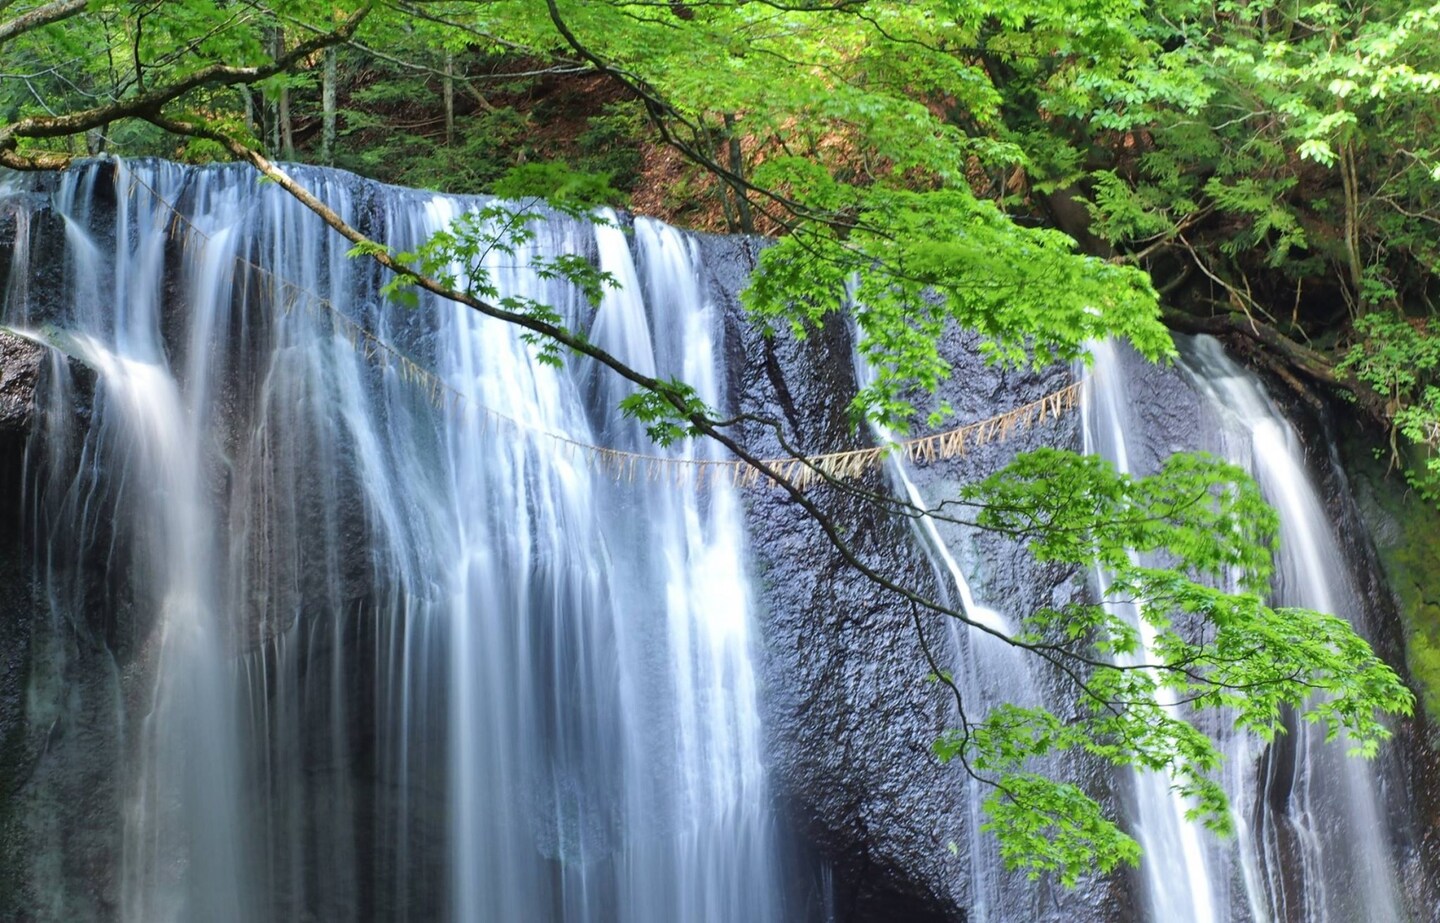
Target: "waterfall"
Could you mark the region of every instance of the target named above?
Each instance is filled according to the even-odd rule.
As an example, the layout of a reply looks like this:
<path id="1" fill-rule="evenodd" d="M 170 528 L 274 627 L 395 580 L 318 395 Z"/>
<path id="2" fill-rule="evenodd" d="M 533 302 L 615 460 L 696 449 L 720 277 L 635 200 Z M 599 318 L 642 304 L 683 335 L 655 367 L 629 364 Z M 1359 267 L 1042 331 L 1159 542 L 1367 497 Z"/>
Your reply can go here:
<path id="1" fill-rule="evenodd" d="M 1300 720 L 1269 746 L 1228 731 L 1222 714 L 1197 718 L 1223 747 L 1237 836 L 1222 841 L 1189 821 L 1164 776 L 1122 774 L 1079 756 L 1046 765 L 1120 811 L 1145 851 L 1141 869 L 1067 890 L 1005 871 L 980 807 L 988 790 L 923 752 L 952 715 L 924 675 L 908 607 L 844 575 L 798 508 L 778 492 L 739 497 L 724 480 L 650 476 L 643 461 L 599 461 L 585 446 L 703 463 L 723 457 L 706 441 L 663 450 L 615 410 L 627 387 L 585 358 L 547 365 L 513 327 L 427 296 L 413 309 L 386 302 L 379 273 L 284 193 L 243 168 L 100 162 L 49 178 L 0 180 L 30 204 L 16 219 L 3 323 L 49 348 L 24 470 L 27 535 L 47 625 L 25 720 L 69 777 L 35 783 L 18 806 L 52 840 L 83 818 L 85 842 L 33 860 L 38 921 L 312 921 L 641 923 L 933 918 L 1008 923 L 1048 920 L 1213 923 L 1426 919 L 1405 877 L 1416 867 L 1404 788 Z M 722 316 L 743 268 L 739 252 L 652 221 L 603 213 L 599 225 L 547 217 L 518 254 L 490 254 L 484 268 L 504 293 L 553 305 L 566 324 L 643 373 L 687 380 L 712 407 L 781 418 L 822 449 L 843 437 L 834 351 L 761 338 Z M 1295 434 L 1258 382 L 1205 339 L 1183 343 L 1180 370 L 1156 370 L 1121 348 L 1098 343 L 1079 436 L 1085 448 L 1140 476 L 1171 451 L 1204 447 L 1250 468 L 1282 518 L 1274 602 L 1348 614 L 1365 634 L 1367 612 Z M 1011 543 L 945 520 L 939 500 L 1020 449 L 1019 440 L 922 466 L 889 459 L 890 488 L 921 514 L 908 521 L 915 550 L 859 501 L 845 513 L 860 546 L 972 618 L 973 626 L 922 615 L 926 640 L 961 688 L 972 720 L 1002 701 L 1064 709 L 1066 682 L 986 632 L 1014 626 L 1029 608 L 1077 601 L 1105 576 L 1034 566 Z M 403 251 L 484 201 L 379 186 L 336 171 L 295 167 L 296 177 L 372 237 Z M 1014 382 L 965 355 L 947 400 L 979 418 L 1024 388 L 1048 390 L 1062 368 Z M 620 282 L 597 306 L 529 267 L 537 256 L 578 253 Z M 818 856 L 781 833 L 766 760 L 776 763 Z M 776 632 L 769 689 L 801 676 L 771 699 L 770 752 L 761 722 L 758 618 Z M 1069 419 L 1027 438 L 1073 446 Z M 81 790 L 74 806 L 42 802 Z M 742 433 L 766 447 L 760 425 Z"/>
<path id="2" fill-rule="evenodd" d="M 43 570 L 56 619 L 82 626 L 97 607 L 107 613 L 123 745 L 117 918 L 136 923 L 200 920 L 715 921 L 784 919 L 779 851 L 763 764 L 749 578 L 739 504 L 728 485 L 632 481 L 598 465 L 573 443 L 660 452 L 614 409 L 626 389 L 587 360 L 545 365 L 512 327 L 433 299 L 412 310 L 385 303 L 376 274 L 306 210 L 244 169 L 105 162 L 62 175 L 52 202 L 65 221 L 64 293 L 11 284 L 5 323 L 55 348 L 30 470 Z M 622 283 L 594 310 L 571 289 L 528 268 L 531 250 L 485 264 L 504 293 L 543 300 L 598 344 L 644 372 L 687 380 L 715 407 L 726 404 L 718 317 L 693 240 L 654 221 L 601 227 L 556 218 L 540 223 L 533 254 L 583 253 Z M 404 250 L 481 202 L 368 185 L 332 171 L 297 169 L 300 179 L 372 236 Z M 699 458 L 714 450 L 698 443 L 675 451 Z"/>
<path id="3" fill-rule="evenodd" d="M 888 456 L 885 469 L 892 493 L 909 506 L 908 529 L 932 570 L 941 603 L 965 615 L 971 624 L 925 614 L 920 622 L 943 669 L 947 669 L 962 695 L 967 720 L 981 721 L 992 707 L 1004 703 L 1034 708 L 1054 697 L 1028 655 L 995 635 L 1014 635 L 1018 613 L 1007 613 L 988 605 L 973 574 L 978 570 L 974 530 L 963 524 L 963 518 L 932 502 L 922 477 L 902 450 Z M 1075 895 L 1065 893 L 1052 882 L 1039 882 L 1005 870 L 995 835 L 980 828 L 988 821 L 983 807 L 991 787 L 965 775 L 954 762 L 951 783 L 965 786 L 964 813 L 956 825 L 956 834 L 963 837 L 967 859 L 967 923 L 999 923 L 1077 917 Z M 874 372 L 857 348 L 854 359 L 857 384 L 862 388 L 874 382 Z M 900 440 L 892 428 L 872 420 L 868 425 L 878 445 L 895 444 Z M 1048 768 L 1059 775 L 1074 772 L 1075 768 L 1050 759 Z M 956 485 L 942 478 L 934 494 L 949 497 Z M 958 726 L 958 714 L 948 715 L 951 726 Z"/>
<path id="4" fill-rule="evenodd" d="M 1265 904 L 1254 914 L 1259 918 L 1325 923 L 1359 919 L 1408 920 L 1396 877 L 1399 864 L 1387 818 L 1384 781 L 1373 762 L 1346 757 L 1344 740 L 1326 743 L 1322 729 L 1291 720 L 1261 758 L 1252 791 L 1243 793 L 1255 830 L 1238 844 L 1244 866 L 1258 870 L 1265 880 Z M 1219 422 L 1224 452 L 1230 459 L 1246 463 L 1280 518 L 1280 541 L 1273 595 L 1277 605 L 1304 607 L 1347 616 L 1362 635 L 1369 634 L 1367 603 L 1356 591 L 1334 528 L 1307 468 L 1299 437 L 1253 375 L 1238 367 L 1212 338 L 1199 338 L 1183 352 L 1184 366 Z"/>
<path id="5" fill-rule="evenodd" d="M 1201 828 L 1186 820 L 1187 803 L 1171 790 L 1170 781 L 1164 774 L 1151 771 L 1134 772 L 1134 801 L 1133 833 L 1142 850 L 1141 871 L 1151 920 L 1181 923 L 1217 923 L 1226 918 L 1216 903 L 1224 898 L 1223 883 L 1218 887 L 1203 846 Z M 1091 343 L 1094 371 L 1086 380 L 1084 392 L 1083 451 L 1108 458 L 1118 471 L 1129 474 L 1147 473 L 1135 470 L 1128 441 L 1131 425 L 1127 417 L 1128 396 L 1116 380 L 1122 369 L 1113 341 Z M 1113 614 L 1139 627 L 1141 658 L 1148 658 L 1156 632 L 1140 620 L 1137 607 L 1129 603 L 1106 603 Z M 1108 575 L 1098 570 L 1092 577 L 1098 593 L 1103 597 L 1108 591 Z M 1161 690 L 1160 704 L 1175 708 L 1173 695 Z"/>
<path id="6" fill-rule="evenodd" d="M 1331 921 L 1411 919 L 1395 876 L 1401 862 L 1387 819 L 1387 788 L 1376 764 L 1346 756 L 1344 741 L 1325 743 L 1321 729 L 1290 719 L 1286 731 L 1267 746 L 1224 728 L 1222 719 L 1206 725 L 1222 744 L 1236 836 L 1222 841 L 1183 819 L 1186 805 L 1169 790 L 1168 780 L 1151 773 L 1134 779 L 1132 827 L 1145 852 L 1141 861 L 1149 921 Z M 1181 342 L 1181 369 L 1198 397 L 1197 411 L 1207 429 L 1189 429 L 1186 445 L 1150 446 L 1151 456 L 1181 448 L 1206 448 L 1251 471 L 1281 522 L 1272 602 L 1346 615 L 1366 634 L 1366 605 L 1353 586 L 1350 569 L 1309 470 L 1297 435 L 1255 376 L 1236 365 L 1212 338 Z M 1135 400 L 1148 396 L 1132 383 L 1136 358 L 1111 343 L 1094 344 L 1094 366 L 1085 399 L 1085 450 L 1104 455 L 1121 470 L 1139 475 L 1150 471 L 1136 456 L 1133 442 L 1149 437 L 1136 416 Z"/>

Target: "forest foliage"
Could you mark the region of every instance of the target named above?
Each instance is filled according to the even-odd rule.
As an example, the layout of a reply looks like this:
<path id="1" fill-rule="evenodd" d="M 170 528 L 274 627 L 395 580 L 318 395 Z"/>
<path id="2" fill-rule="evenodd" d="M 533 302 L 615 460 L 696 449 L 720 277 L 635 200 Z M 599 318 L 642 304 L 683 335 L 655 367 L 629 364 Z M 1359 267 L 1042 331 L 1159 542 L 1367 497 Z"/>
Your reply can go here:
<path id="1" fill-rule="evenodd" d="M 1292 374 L 1342 389 L 1392 432 L 1418 482 L 1435 497 L 1440 476 L 1428 458 L 1440 444 L 1440 349 L 1427 330 L 1440 263 L 1440 6 L 1215 0 L 1070 0 L 866 2 L 862 0 L 384 0 L 0 0 L 0 164 L 25 169 L 61 167 L 85 154 L 247 159 L 280 178 L 270 159 L 324 161 L 385 180 L 462 192 L 574 192 L 573 208 L 611 201 L 698 225 L 774 235 L 744 299 L 757 324 L 804 335 L 837 313 L 854 323 L 875 376 L 852 410 L 899 430 L 941 423 L 948 408 L 919 415 L 915 395 L 933 392 L 951 370 L 937 343 L 948 324 L 976 330 L 991 361 L 1015 367 L 1079 358 L 1092 338 L 1120 336 L 1153 360 L 1174 352 L 1164 319 L 1184 329 L 1215 326 L 1261 345 Z M 1261 737 L 1276 734 L 1291 707 L 1368 755 L 1389 733 L 1384 714 L 1409 713 L 1411 694 L 1340 618 L 1265 604 L 1276 525 L 1245 473 L 1207 457 L 1179 456 L 1149 478 L 1128 478 L 1095 459 L 1052 450 L 1025 456 L 963 496 L 977 526 L 1012 534 L 1043 560 L 1112 572 L 1111 595 L 1132 602 L 1160 639 L 1144 665 L 1135 626 L 1098 605 L 1029 613 L 1011 642 L 1069 672 L 1076 697 L 1062 710 L 1004 707 L 959 716 L 934 749 L 991 787 L 991 824 L 1011 865 L 1073 882 L 1083 871 L 1135 860 L 1136 845 L 1088 793 L 1038 770 L 1059 750 L 1168 773 L 1201 820 L 1223 831 L 1229 822 L 1215 745 L 1156 697 L 1161 690 L 1198 708 L 1223 709 Z M 544 304 L 509 304 L 481 273 L 447 274 L 446 265 L 517 238 L 490 239 L 497 219 L 523 230 L 530 217 L 500 205 L 408 255 L 350 233 L 357 253 L 396 271 L 396 292 L 418 285 L 525 326 L 547 360 L 596 351 Z M 664 438 L 707 434 L 748 457 L 683 382 L 657 382 L 612 366 L 640 388 L 627 408 Z M 816 500 L 793 498 L 822 524 L 841 558 L 912 603 L 949 618 L 970 619 L 857 560 Z M 580 259 L 549 266 L 595 296 L 608 282 Z"/>

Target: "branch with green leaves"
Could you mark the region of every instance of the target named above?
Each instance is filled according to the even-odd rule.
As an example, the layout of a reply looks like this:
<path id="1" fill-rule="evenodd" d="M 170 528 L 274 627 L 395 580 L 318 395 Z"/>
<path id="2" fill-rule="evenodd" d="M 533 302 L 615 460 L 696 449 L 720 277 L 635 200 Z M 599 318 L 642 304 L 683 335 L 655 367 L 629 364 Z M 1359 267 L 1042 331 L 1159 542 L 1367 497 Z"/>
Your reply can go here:
<path id="1" fill-rule="evenodd" d="M 307 39 L 261 63 L 246 65 L 216 62 L 180 72 L 159 83 L 153 83 L 147 88 L 137 82 L 135 90 L 109 102 L 63 113 L 26 116 L 0 125 L 0 165 L 22 170 L 63 169 L 74 159 L 71 153 L 22 146 L 22 142 L 69 137 L 127 119 L 153 121 L 151 117 L 160 118 L 167 106 L 201 89 L 258 84 L 290 72 L 316 52 L 349 41 L 374 8 L 373 2 L 359 4 L 332 29 L 317 32 Z M 203 111 L 188 113 L 186 117 L 199 121 L 214 121 L 212 114 Z M 67 17 L 58 17 L 40 25 L 51 25 Z M 237 47 L 234 53 L 241 54 L 243 50 Z"/>

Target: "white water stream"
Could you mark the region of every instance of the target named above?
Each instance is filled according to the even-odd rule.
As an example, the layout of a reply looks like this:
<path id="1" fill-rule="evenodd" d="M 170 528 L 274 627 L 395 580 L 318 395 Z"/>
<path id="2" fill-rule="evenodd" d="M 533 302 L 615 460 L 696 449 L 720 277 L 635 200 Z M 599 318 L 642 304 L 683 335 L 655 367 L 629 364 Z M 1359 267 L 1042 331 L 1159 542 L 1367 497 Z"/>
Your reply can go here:
<path id="1" fill-rule="evenodd" d="M 641 430 L 614 412 L 626 390 L 585 362 L 544 366 L 514 328 L 433 300 L 412 311 L 381 302 L 370 267 L 289 197 L 244 172 L 123 163 L 67 173 L 54 200 L 68 223 L 65 306 L 41 312 L 21 296 L 6 318 L 94 370 L 93 412 L 77 432 L 65 413 L 45 414 L 51 469 L 39 487 L 57 583 L 83 581 L 95 547 L 111 546 L 107 586 L 121 604 L 146 677 L 128 682 L 120 917 L 128 923 L 259 923 L 270 920 L 640 921 L 780 921 L 780 867 L 763 764 L 744 541 L 737 502 L 728 486 L 619 481 L 551 434 L 610 448 L 654 451 Z M 528 251 L 486 263 L 503 291 L 549 302 L 600 345 L 644 372 L 683 378 L 721 406 L 716 313 L 707 298 L 693 240 L 644 219 L 631 232 L 564 221 L 543 222 L 535 252 L 587 254 L 623 283 L 593 313 L 574 292 L 527 269 Z M 321 197 L 399 249 L 414 245 L 477 202 L 358 184 L 337 173 L 307 172 Z M 89 388 L 56 357 L 51 406 L 82 406 Z M 343 316 L 436 370 L 431 381 L 360 336 Z M 112 168 L 119 197 L 113 213 L 90 208 Z M 177 221 L 149 188 L 185 214 Z"/>
<path id="2" fill-rule="evenodd" d="M 1374 764 L 1345 756 L 1344 741 L 1325 743 L 1319 730 L 1303 724 L 1268 747 L 1216 726 L 1227 761 L 1226 778 L 1237 835 L 1223 842 L 1183 818 L 1187 804 L 1170 790 L 1167 778 L 1154 773 L 1138 774 L 1134 781 L 1133 830 L 1144 851 L 1141 868 L 1149 920 L 1155 923 L 1226 923 L 1232 921 L 1339 923 L 1358 920 L 1397 921 L 1408 919 L 1392 869 L 1396 866 L 1384 808 L 1385 785 Z M 1309 471 L 1298 437 L 1255 377 L 1228 359 L 1215 341 L 1203 338 L 1184 345 L 1182 367 L 1201 398 L 1202 416 L 1190 447 L 1209 449 L 1250 470 L 1281 519 L 1274 602 L 1346 615 L 1364 632 L 1365 603 L 1354 591 L 1347 562 Z M 1085 447 L 1129 473 L 1141 474 L 1130 442 L 1147 437 L 1134 415 L 1134 400 L 1155 396 L 1130 394 L 1125 355 L 1111 342 L 1093 345 L 1095 363 L 1085 394 Z"/>

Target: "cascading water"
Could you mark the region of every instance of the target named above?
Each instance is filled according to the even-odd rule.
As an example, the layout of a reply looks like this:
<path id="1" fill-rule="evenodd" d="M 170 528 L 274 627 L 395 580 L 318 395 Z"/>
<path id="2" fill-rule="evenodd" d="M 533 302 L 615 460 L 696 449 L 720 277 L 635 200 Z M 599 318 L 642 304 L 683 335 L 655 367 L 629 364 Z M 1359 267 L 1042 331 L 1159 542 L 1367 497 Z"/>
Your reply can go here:
<path id="1" fill-rule="evenodd" d="M 913 477 L 903 452 L 893 453 L 886 467 L 894 492 L 910 506 L 914 514 L 909 520 L 913 536 L 927 556 L 940 590 L 940 599 L 982 627 L 1006 635 L 1013 633 L 1004 614 L 978 602 L 964 569 L 943 534 L 931 506 Z M 1024 700 L 1030 692 L 1027 674 L 1016 650 L 983 631 L 950 621 L 943 636 L 948 643 L 942 650 L 954 660 L 953 679 L 974 708 L 995 702 Z M 993 836 L 982 835 L 984 792 L 975 780 L 965 778 L 967 812 L 965 828 L 969 857 L 970 917 L 975 923 L 992 923 L 1003 918 L 1001 908 L 1007 906 L 1002 893 L 1007 877 L 995 860 L 998 848 Z M 863 388 L 873 381 L 874 372 L 857 351 L 855 359 L 857 382 Z M 879 445 L 898 442 L 893 430 L 873 420 L 869 426 Z M 973 713 L 966 716 L 974 721 L 983 716 Z M 1035 900 L 1037 889 L 1030 888 L 1030 899 Z"/>
<path id="2" fill-rule="evenodd" d="M 936 631 L 930 647 L 959 688 L 967 721 L 980 721 L 995 704 L 1007 703 L 1025 707 L 1041 706 L 1054 691 L 1047 689 L 1032 656 L 996 636 L 1015 636 L 1017 616 L 991 607 L 975 588 L 981 584 L 973 577 L 979 566 L 974 531 L 943 505 L 933 505 L 907 453 L 897 449 L 887 459 L 886 469 L 892 492 L 909 506 L 909 529 L 935 575 L 939 601 L 968 617 L 972 625 L 924 614 L 916 630 L 933 631 L 928 626 L 944 624 L 944 631 Z M 957 828 L 963 830 L 967 852 L 966 920 L 973 923 L 1081 918 L 1084 902 L 1051 881 L 1040 882 L 1005 870 L 996 836 L 981 829 L 988 819 L 983 804 L 992 791 L 988 786 L 964 774 L 955 762 L 948 781 L 965 787 L 965 814 Z M 856 350 L 855 365 L 857 383 L 863 388 L 874 380 L 874 372 Z M 878 444 L 895 444 L 898 440 L 893 429 L 872 421 L 869 426 Z M 957 485 L 942 480 L 936 494 L 949 497 Z M 1061 775 L 1075 770 L 1055 759 L 1049 769 Z M 954 727 L 959 716 L 951 712 L 947 719 Z"/>
<path id="3" fill-rule="evenodd" d="M 1265 880 L 1264 906 L 1255 910 L 1255 916 L 1288 921 L 1409 920 L 1398 885 L 1393 831 L 1389 830 L 1384 782 L 1374 763 L 1346 757 L 1343 740 L 1326 744 L 1322 729 L 1292 721 L 1289 733 L 1275 740 L 1258 764 L 1260 775 L 1244 804 L 1252 804 L 1253 835 L 1239 844 L 1242 864 L 1258 870 Z M 1220 422 L 1225 455 L 1245 461 L 1280 518 L 1280 544 L 1274 590 L 1276 603 L 1346 615 L 1365 635 L 1367 605 L 1354 589 L 1347 562 L 1306 465 L 1299 437 L 1253 376 L 1232 362 L 1213 339 L 1203 338 L 1190 343 L 1183 354 L 1185 367 Z"/>
<path id="4" fill-rule="evenodd" d="M 45 858 L 30 865 L 58 895 L 37 919 L 157 921 L 751 921 L 846 918 L 852 876 L 866 874 L 888 822 L 873 808 L 901 783 L 821 775 L 857 805 L 862 871 L 836 863 L 835 891 L 798 910 L 766 792 L 741 506 L 723 483 L 648 477 L 642 466 L 617 469 L 558 437 L 621 451 L 657 452 L 638 428 L 613 414 L 624 388 L 583 360 L 544 365 L 512 328 L 428 299 L 415 311 L 384 304 L 375 275 L 303 209 L 244 170 L 104 163 L 51 180 L 58 235 L 41 207 L 17 219 L 4 322 L 53 347 L 27 468 L 40 582 L 54 626 L 51 658 L 87 644 L 102 650 L 103 720 L 115 742 L 38 695 L 28 718 L 71 761 L 114 752 L 123 779 L 74 811 L 99 825 L 80 872 Z M 1146 858 L 1137 917 L 1156 923 L 1211 920 L 1325 921 L 1425 919 L 1402 889 L 1393 793 L 1375 769 L 1302 727 L 1266 749 L 1221 731 L 1239 836 L 1222 843 L 1185 821 L 1163 778 L 1126 780 Z M 641 371 L 684 379 L 719 407 L 743 373 L 722 367 L 718 316 L 696 240 L 644 219 L 623 228 L 544 221 L 534 252 L 584 254 L 623 283 L 594 311 L 572 291 L 524 269 L 528 252 L 487 264 L 504 290 L 555 305 L 569 324 Z M 1252 467 L 1284 521 L 1277 602 L 1363 613 L 1291 432 L 1255 382 L 1203 341 L 1186 348 L 1186 368 L 1221 437 L 1210 447 Z M 955 848 L 961 883 L 934 878 L 936 903 L 989 923 L 1108 918 L 1131 911 L 1123 882 L 1067 894 L 1004 872 L 991 839 L 980 834 L 979 788 L 918 819 L 911 857 Z M 1001 629 L 1022 613 L 1004 589 L 1031 580 L 1031 601 L 1079 591 L 1079 580 L 996 566 L 1008 550 L 925 516 L 911 521 L 940 584 L 983 626 Z M 477 202 L 375 186 L 333 172 L 303 169 L 302 179 L 375 238 L 408 248 Z M 1152 441 L 1123 353 L 1101 346 L 1088 399 L 1088 445 L 1138 472 L 1195 434 Z M 856 660 L 827 661 L 817 633 L 787 655 L 820 684 L 913 690 L 924 667 L 913 658 L 879 667 L 888 631 L 909 631 L 908 613 L 862 597 L 863 618 L 832 623 L 836 634 L 864 625 Z M 997 701 L 1054 702 L 1056 684 L 979 629 L 954 627 L 943 650 L 976 718 Z M 927 696 L 894 764 L 855 760 L 883 736 L 811 741 L 816 763 L 845 763 L 847 773 L 921 764 L 938 716 Z M 921 510 L 955 472 L 914 471 L 895 461 L 894 489 Z M 789 568 L 807 621 L 818 607 L 851 605 L 807 584 L 804 560 Z M 48 696 L 79 696 L 63 664 L 44 676 Z M 774 499 L 759 498 L 745 515 L 784 526 Z M 864 723 L 847 693 L 836 728 Z M 1094 766 L 1057 769 L 1105 789 Z M 791 535 L 766 552 L 796 557 Z M 887 668 L 904 683 L 878 687 Z"/>
<path id="5" fill-rule="evenodd" d="M 1135 772 L 1133 833 L 1142 850 L 1141 868 L 1151 920 L 1181 923 L 1218 923 L 1229 916 L 1223 913 L 1224 883 L 1217 890 L 1198 826 L 1185 820 L 1188 805 L 1171 788 L 1169 779 L 1159 772 Z M 1128 398 L 1118 380 L 1122 369 L 1114 342 L 1106 341 L 1092 344 L 1093 370 L 1084 383 L 1083 451 L 1108 458 L 1120 472 L 1135 473 L 1127 438 L 1132 426 L 1127 418 Z M 1140 621 L 1134 605 L 1110 602 L 1114 614 L 1140 627 L 1141 650 L 1148 654 L 1154 639 L 1154 630 Z M 1102 571 L 1093 576 L 1098 591 L 1103 598 L 1109 581 Z M 1161 704 L 1174 707 L 1173 697 L 1161 698 Z"/>
<path id="6" fill-rule="evenodd" d="M 1374 764 L 1346 756 L 1343 741 L 1326 743 L 1320 730 L 1292 721 L 1291 731 L 1264 748 L 1245 737 L 1216 727 L 1227 759 L 1227 782 L 1237 834 L 1223 842 L 1184 820 L 1185 804 L 1170 791 L 1166 778 L 1150 775 L 1135 779 L 1133 829 L 1143 848 L 1142 871 L 1150 921 L 1398 921 L 1411 919 L 1393 871 L 1401 865 L 1387 821 L 1385 784 Z M 1309 472 L 1296 434 L 1254 376 L 1227 358 L 1216 341 L 1204 338 L 1182 343 L 1182 367 L 1202 401 L 1203 413 L 1219 438 L 1202 446 L 1248 468 L 1279 515 L 1281 527 L 1274 602 L 1349 615 L 1363 634 L 1366 607 L 1350 583 L 1349 568 Z M 1085 449 L 1106 456 L 1121 470 L 1142 475 L 1130 442 L 1145 435 L 1132 415 L 1132 396 L 1127 393 L 1126 355 L 1108 342 L 1094 345 L 1095 364 L 1085 397 Z"/>
<path id="7" fill-rule="evenodd" d="M 449 304 L 426 301 L 414 312 L 383 304 L 372 272 L 294 201 L 243 171 L 104 163 L 65 174 L 53 199 L 67 226 L 65 296 L 12 286 L 5 321 L 57 347 L 32 469 L 46 578 L 58 618 L 81 623 L 85 606 L 114 606 L 125 756 L 117 917 L 135 923 L 196 920 L 761 921 L 783 918 L 779 862 L 763 766 L 739 505 L 725 484 L 628 482 L 568 442 L 655 452 L 641 430 L 613 413 L 624 389 L 587 363 L 546 366 L 512 328 Z M 526 270 L 526 252 L 486 265 L 504 291 L 544 301 L 636 369 L 690 381 L 707 401 L 723 406 L 715 317 L 691 239 L 645 219 L 632 232 L 557 220 L 539 226 L 538 251 L 587 254 L 623 283 L 593 312 L 571 289 Z M 477 203 L 362 184 L 330 172 L 304 170 L 303 180 L 379 240 L 410 247 Z M 63 411 L 90 402 L 86 420 Z"/>

